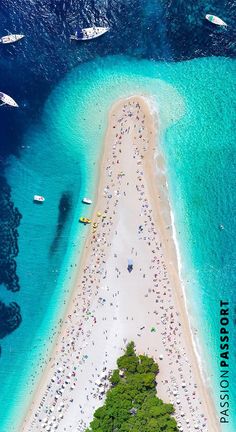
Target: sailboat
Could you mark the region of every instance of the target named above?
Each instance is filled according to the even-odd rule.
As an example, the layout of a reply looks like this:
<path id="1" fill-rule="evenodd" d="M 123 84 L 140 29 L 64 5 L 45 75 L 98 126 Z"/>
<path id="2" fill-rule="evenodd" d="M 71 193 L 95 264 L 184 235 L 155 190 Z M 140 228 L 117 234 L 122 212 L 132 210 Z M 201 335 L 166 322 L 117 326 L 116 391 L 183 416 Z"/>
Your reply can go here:
<path id="1" fill-rule="evenodd" d="M 205 17 L 207 20 L 216 25 L 223 26 L 225 26 L 226 28 L 227 25 L 222 19 L 214 15 L 207 14 Z"/>
<path id="2" fill-rule="evenodd" d="M 5 44 L 13 43 L 18 41 L 22 39 L 23 37 L 24 39 L 24 35 L 20 34 L 11 34 L 4 36 L 0 38 L 0 43 Z"/>
<path id="3" fill-rule="evenodd" d="M 71 35 L 70 39 L 79 41 L 80 40 L 88 40 L 96 38 L 103 35 L 104 34 L 109 31 L 109 27 L 92 27 L 88 28 L 79 28 L 75 33 L 75 35 Z"/>
<path id="4" fill-rule="evenodd" d="M 14 107 L 19 107 L 19 106 L 15 101 L 13 98 L 6 94 L 2 92 L 0 92 L 0 100 L 2 103 L 1 102 L 0 106 L 4 105 L 8 105 Z"/>

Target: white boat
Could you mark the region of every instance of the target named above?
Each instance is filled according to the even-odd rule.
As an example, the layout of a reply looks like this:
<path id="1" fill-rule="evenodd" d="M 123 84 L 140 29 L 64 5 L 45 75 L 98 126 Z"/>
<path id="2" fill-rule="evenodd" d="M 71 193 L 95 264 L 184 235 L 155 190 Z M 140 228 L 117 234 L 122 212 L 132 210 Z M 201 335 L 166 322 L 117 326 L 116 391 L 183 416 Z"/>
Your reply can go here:
<path id="1" fill-rule="evenodd" d="M 92 204 L 92 200 L 88 198 L 84 197 L 82 201 L 83 203 L 88 204 Z"/>
<path id="2" fill-rule="evenodd" d="M 38 202 L 41 203 L 45 201 L 45 198 L 43 196 L 35 195 L 34 196 L 34 202 Z"/>
<path id="3" fill-rule="evenodd" d="M 8 95 L 2 92 L 0 92 L 0 100 L 2 103 L 1 102 L 0 106 L 3 105 L 9 105 L 13 107 L 17 107 L 19 106 L 15 101 L 15 100 Z"/>
<path id="4" fill-rule="evenodd" d="M 23 37 L 24 39 L 24 35 L 20 34 L 10 34 L 5 36 L 4 36 L 0 38 L 0 43 L 7 44 L 16 42 L 22 39 Z"/>
<path id="5" fill-rule="evenodd" d="M 71 35 L 70 39 L 73 40 L 88 40 L 96 38 L 103 35 L 104 34 L 109 31 L 109 27 L 91 27 L 89 28 L 84 28 L 80 29 L 79 27 L 75 33 L 75 35 Z"/>
<path id="6" fill-rule="evenodd" d="M 214 24 L 221 26 L 227 26 L 227 24 L 220 18 L 216 16 L 209 14 L 208 13 L 205 17 L 207 20 Z"/>

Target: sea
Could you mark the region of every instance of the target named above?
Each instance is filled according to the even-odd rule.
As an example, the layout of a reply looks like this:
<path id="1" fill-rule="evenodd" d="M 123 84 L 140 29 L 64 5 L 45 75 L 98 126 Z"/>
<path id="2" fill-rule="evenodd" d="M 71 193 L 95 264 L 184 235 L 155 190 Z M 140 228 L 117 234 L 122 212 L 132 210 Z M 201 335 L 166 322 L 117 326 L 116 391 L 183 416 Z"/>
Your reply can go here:
<path id="1" fill-rule="evenodd" d="M 212 394 L 219 419 L 223 416 L 228 422 L 221 425 L 223 432 L 236 432 L 236 207 L 235 59 L 236 51 L 236 2 L 232 0 L 76 0 L 0 0 L 0 34 L 23 33 L 26 37 L 14 45 L 0 45 L 0 90 L 14 98 L 19 105 L 18 109 L 0 105 L 0 390 L 0 432 L 17 432 L 59 330 L 72 289 L 80 256 L 88 229 L 77 222 L 85 210 L 81 203 L 83 196 L 95 197 L 103 140 L 107 125 L 109 108 L 117 99 L 139 94 L 149 98 L 159 119 L 160 137 L 157 147 L 164 157 L 181 277 L 196 350 L 204 379 Z M 70 42 L 70 36 L 78 27 L 107 24 L 111 31 L 96 40 L 83 42 Z M 220 301 L 228 303 L 229 349 L 220 349 Z M 228 24 L 227 28 L 217 27 L 203 19 L 208 12 L 221 17 Z M 228 351 L 227 377 L 222 385 L 221 353 Z M 229 409 L 224 413 L 220 404 L 223 391 L 228 395 Z M 35 193 L 46 197 L 43 205 L 32 204 Z M 90 215 L 91 209 L 86 208 L 86 216 Z"/>

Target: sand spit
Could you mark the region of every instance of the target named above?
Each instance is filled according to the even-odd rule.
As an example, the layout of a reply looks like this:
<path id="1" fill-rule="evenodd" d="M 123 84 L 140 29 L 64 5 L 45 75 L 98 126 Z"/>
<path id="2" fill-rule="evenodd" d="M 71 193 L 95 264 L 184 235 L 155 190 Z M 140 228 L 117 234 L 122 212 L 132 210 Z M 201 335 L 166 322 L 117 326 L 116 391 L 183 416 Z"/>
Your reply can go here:
<path id="1" fill-rule="evenodd" d="M 219 430 L 213 404 L 208 391 L 202 381 L 194 351 L 177 268 L 176 253 L 172 236 L 169 205 L 161 155 L 154 159 L 158 135 L 158 122 L 144 97 L 136 96 L 119 102 L 111 109 L 108 130 L 106 136 L 96 203 L 92 220 L 98 225 L 85 225 L 88 235 L 71 299 L 60 335 L 55 344 L 51 358 L 21 428 L 25 432 L 47 431 L 72 432 L 84 432 L 91 420 L 95 409 L 103 403 L 108 383 L 109 372 L 115 368 L 116 362 L 127 342 L 133 340 L 139 353 L 147 353 L 159 363 L 160 371 L 157 381 L 158 395 L 166 402 L 173 402 L 180 431 L 214 432 Z M 128 272 L 128 262 L 133 264 L 133 269 Z"/>

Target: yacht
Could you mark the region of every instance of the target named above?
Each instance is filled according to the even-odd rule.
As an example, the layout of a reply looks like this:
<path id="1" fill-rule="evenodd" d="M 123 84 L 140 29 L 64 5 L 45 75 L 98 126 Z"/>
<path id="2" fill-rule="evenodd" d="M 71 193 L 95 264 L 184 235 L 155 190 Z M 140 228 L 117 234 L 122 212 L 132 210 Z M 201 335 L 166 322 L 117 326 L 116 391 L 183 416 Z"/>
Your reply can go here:
<path id="1" fill-rule="evenodd" d="M 79 28 L 75 33 L 75 35 L 71 35 L 70 39 L 79 41 L 80 40 L 88 40 L 96 38 L 103 35 L 104 34 L 109 31 L 109 27 L 92 27 L 88 28 Z"/>
<path id="2" fill-rule="evenodd" d="M 213 15 L 207 14 L 205 17 L 207 20 L 214 24 L 221 26 L 227 26 L 227 25 L 222 19 L 218 17 Z"/>
<path id="3" fill-rule="evenodd" d="M 92 204 L 92 200 L 88 198 L 84 197 L 82 201 L 84 204 L 88 204 L 88 205 Z"/>
<path id="4" fill-rule="evenodd" d="M 5 44 L 13 43 L 18 41 L 22 39 L 23 37 L 24 39 L 24 35 L 20 34 L 11 34 L 4 36 L 0 38 L 0 43 Z"/>
<path id="5" fill-rule="evenodd" d="M 41 203 L 45 201 L 45 198 L 42 196 L 36 195 L 35 194 L 33 199 L 35 203 L 36 202 Z"/>
<path id="6" fill-rule="evenodd" d="M 8 105 L 14 107 L 19 107 L 19 106 L 15 101 L 15 100 L 8 95 L 2 92 L 0 92 L 0 100 L 2 103 L 1 102 L 0 106 L 3 105 Z"/>

